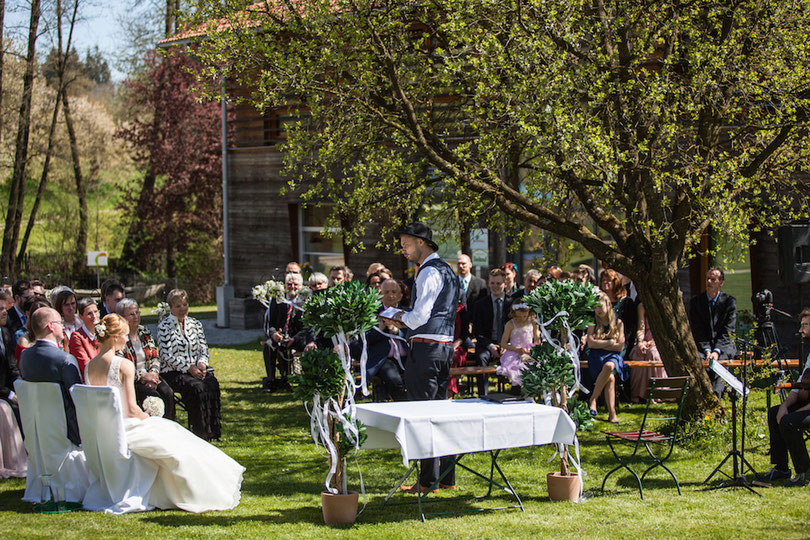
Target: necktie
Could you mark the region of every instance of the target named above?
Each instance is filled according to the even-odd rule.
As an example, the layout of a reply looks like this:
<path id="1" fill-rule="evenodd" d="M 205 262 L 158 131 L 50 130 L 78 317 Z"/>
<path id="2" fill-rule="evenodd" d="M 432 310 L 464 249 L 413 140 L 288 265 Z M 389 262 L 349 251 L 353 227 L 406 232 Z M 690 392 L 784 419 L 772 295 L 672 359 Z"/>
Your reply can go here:
<path id="1" fill-rule="evenodd" d="M 493 325 L 493 341 L 499 343 L 502 336 L 503 331 L 503 327 L 502 306 L 503 301 L 500 297 L 495 300 L 494 318 Z"/>
<path id="2" fill-rule="evenodd" d="M 293 308 L 292 305 L 288 304 L 285 324 L 283 330 L 283 334 L 286 336 L 289 332 L 289 326 Z"/>

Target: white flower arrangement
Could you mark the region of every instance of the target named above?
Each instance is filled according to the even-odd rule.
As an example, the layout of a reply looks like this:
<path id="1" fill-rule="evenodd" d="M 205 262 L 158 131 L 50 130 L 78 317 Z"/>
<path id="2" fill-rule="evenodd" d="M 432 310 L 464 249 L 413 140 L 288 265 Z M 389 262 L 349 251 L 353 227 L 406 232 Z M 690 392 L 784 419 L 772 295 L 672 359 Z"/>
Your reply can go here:
<path id="1" fill-rule="evenodd" d="M 301 286 L 297 293 L 295 300 L 295 304 L 302 305 L 308 301 L 312 296 L 312 290 L 307 286 Z"/>
<path id="2" fill-rule="evenodd" d="M 106 337 L 107 330 L 106 325 L 102 322 L 103 323 L 96 324 L 94 329 L 97 337 L 102 339 Z"/>
<path id="3" fill-rule="evenodd" d="M 152 313 L 158 315 L 158 320 L 162 320 L 170 314 L 170 308 L 167 302 L 159 302 Z"/>
<path id="4" fill-rule="evenodd" d="M 285 298 L 286 292 L 284 284 L 278 281 L 273 280 L 269 280 L 264 283 L 254 286 L 252 290 L 252 297 L 267 306 L 271 300 L 276 299 L 278 302 Z"/>
<path id="5" fill-rule="evenodd" d="M 162 417 L 165 412 L 165 405 L 162 399 L 158 397 L 154 396 L 148 396 L 143 402 L 142 409 L 151 417 Z"/>

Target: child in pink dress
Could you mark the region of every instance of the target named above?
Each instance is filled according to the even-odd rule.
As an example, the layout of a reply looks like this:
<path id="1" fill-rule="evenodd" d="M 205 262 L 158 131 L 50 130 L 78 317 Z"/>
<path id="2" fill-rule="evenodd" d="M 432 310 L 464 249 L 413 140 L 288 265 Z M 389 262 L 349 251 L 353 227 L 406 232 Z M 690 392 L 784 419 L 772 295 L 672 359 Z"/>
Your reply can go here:
<path id="1" fill-rule="evenodd" d="M 533 346 L 540 342 L 539 328 L 527 304 L 523 303 L 517 303 L 512 306 L 510 315 L 511 320 L 506 323 L 502 336 L 501 347 L 505 352 L 501 355 L 500 364 L 496 371 L 497 375 L 505 376 L 509 378 L 513 386 L 521 385 L 525 359 Z"/>

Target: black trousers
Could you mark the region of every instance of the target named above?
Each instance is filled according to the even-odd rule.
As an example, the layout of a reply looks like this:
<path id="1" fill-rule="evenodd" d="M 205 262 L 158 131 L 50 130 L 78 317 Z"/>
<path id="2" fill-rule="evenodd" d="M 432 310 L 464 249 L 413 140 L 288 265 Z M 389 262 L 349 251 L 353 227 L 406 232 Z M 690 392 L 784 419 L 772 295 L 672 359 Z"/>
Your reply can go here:
<path id="1" fill-rule="evenodd" d="M 277 350 L 274 349 L 266 342 L 263 349 L 263 357 L 266 371 L 267 379 L 265 379 L 271 383 L 277 379 L 275 373 L 278 366 L 279 378 L 285 381 L 289 373 L 289 363 L 281 357 Z"/>
<path id="2" fill-rule="evenodd" d="M 405 366 L 404 379 L 407 390 L 408 399 L 412 401 L 431 400 L 443 400 L 447 398 L 447 389 L 449 381 L 449 374 L 454 352 L 452 344 L 440 344 L 412 342 Z M 429 487 L 439 478 L 440 472 L 449 471 L 440 482 L 446 485 L 455 485 L 455 456 L 443 456 L 445 457 L 424 459 L 420 461 L 420 474 L 419 483 L 424 487 Z"/>
<path id="3" fill-rule="evenodd" d="M 136 394 L 136 400 L 139 406 L 142 406 L 143 402 L 146 398 L 151 396 L 158 397 L 164 402 L 164 413 L 163 417 L 172 421 L 176 420 L 176 409 L 175 405 L 174 392 L 167 382 L 161 379 L 156 389 L 153 389 L 140 382 L 135 381 L 134 385 Z"/>
<path id="4" fill-rule="evenodd" d="M 221 435 L 220 394 L 219 383 L 213 374 L 209 371 L 204 379 L 200 380 L 188 374 L 175 371 L 171 371 L 160 374 L 174 391 L 180 393 L 186 406 L 192 432 L 203 440 L 219 439 Z"/>
<path id="5" fill-rule="evenodd" d="M 394 401 L 406 401 L 408 397 L 405 382 L 403 381 L 402 374 L 396 359 L 390 358 L 386 358 L 382 363 L 376 375 L 381 381 L 385 395 L 383 397 L 386 402 L 389 398 Z"/>
<path id="6" fill-rule="evenodd" d="M 485 367 L 492 363 L 494 363 L 497 359 L 492 353 L 488 346 L 481 346 L 477 345 L 473 357 L 475 365 Z M 489 375 L 478 375 L 477 380 L 478 395 L 481 396 L 487 395 L 489 391 Z"/>
<path id="7" fill-rule="evenodd" d="M 777 468 L 784 471 L 789 469 L 788 462 L 788 455 L 791 456 L 796 474 L 810 472 L 810 460 L 803 436 L 803 431 L 810 431 L 810 410 L 794 412 L 798 409 L 808 404 L 808 402 L 794 404 L 788 408 L 788 412 L 777 425 L 776 418 L 779 406 L 772 406 L 768 412 L 768 421 L 770 437 L 770 449 L 771 463 Z"/>

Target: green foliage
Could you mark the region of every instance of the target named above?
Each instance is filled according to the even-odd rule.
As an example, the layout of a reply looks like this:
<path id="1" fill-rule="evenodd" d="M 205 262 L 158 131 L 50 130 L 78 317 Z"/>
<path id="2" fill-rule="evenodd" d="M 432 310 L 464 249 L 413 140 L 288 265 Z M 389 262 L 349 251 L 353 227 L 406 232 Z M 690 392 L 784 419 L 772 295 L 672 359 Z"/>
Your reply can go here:
<path id="1" fill-rule="evenodd" d="M 599 303 L 594 286 L 568 280 L 563 281 L 549 280 L 536 288 L 530 295 L 524 297 L 525 301 L 533 311 L 539 314 L 544 322 L 550 321 L 559 313 L 565 311 L 569 315 L 557 317 L 550 325 L 550 329 L 561 331 L 564 327 L 563 322 L 567 321 L 570 330 L 580 330 L 584 329 L 593 322 L 594 307 Z"/>
<path id="2" fill-rule="evenodd" d="M 525 395 L 541 400 L 544 392 L 554 392 L 564 385 L 569 388 L 575 383 L 573 366 L 569 356 L 548 342 L 544 342 L 531 348 L 530 355 L 534 361 L 526 363 L 522 376 L 522 388 Z"/>
<path id="3" fill-rule="evenodd" d="M 355 419 L 354 424 L 358 431 L 359 443 L 356 447 L 354 442 L 347 436 L 342 422 L 335 422 L 335 428 L 339 436 L 339 452 L 342 457 L 345 458 L 353 454 L 356 450 L 357 446 L 360 446 L 367 440 L 367 431 L 365 426 L 359 419 Z M 349 415 L 345 415 L 345 420 L 351 422 L 351 419 Z"/>
<path id="4" fill-rule="evenodd" d="M 331 349 L 313 349 L 302 353 L 300 358 L 301 366 L 301 373 L 290 375 L 290 383 L 293 388 L 293 396 L 299 401 L 312 401 L 315 395 L 320 395 L 322 400 L 326 400 L 330 398 L 338 398 L 344 390 L 345 382 L 345 373 L 338 355 Z"/>
<path id="5" fill-rule="evenodd" d="M 583 431 L 591 431 L 594 426 L 594 419 L 590 414 L 588 406 L 586 402 L 582 401 L 575 397 L 571 397 L 567 402 L 568 414 L 574 422 L 578 430 Z"/>
<path id="6" fill-rule="evenodd" d="M 381 304 L 377 291 L 367 288 L 358 281 L 348 281 L 329 288 L 319 294 L 313 296 L 304 306 L 303 325 L 314 328 L 319 335 L 331 337 L 342 331 L 347 336 L 355 335 L 366 332 L 377 323 L 376 313 Z"/>

